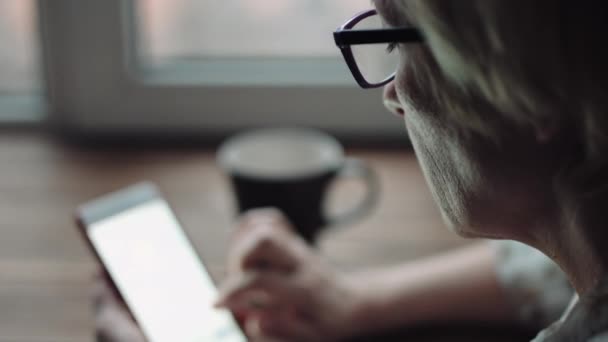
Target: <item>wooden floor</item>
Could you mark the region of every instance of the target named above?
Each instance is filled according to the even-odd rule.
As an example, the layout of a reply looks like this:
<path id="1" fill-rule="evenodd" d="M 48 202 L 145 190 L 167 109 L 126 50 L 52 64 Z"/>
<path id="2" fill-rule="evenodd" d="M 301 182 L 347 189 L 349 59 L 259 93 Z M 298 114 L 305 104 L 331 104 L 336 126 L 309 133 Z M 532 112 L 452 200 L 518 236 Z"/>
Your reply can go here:
<path id="1" fill-rule="evenodd" d="M 210 267 L 215 278 L 221 278 L 233 213 L 231 193 L 225 178 L 215 165 L 213 150 L 190 148 L 88 149 L 69 146 L 35 133 L 4 133 L 0 134 L 0 342 L 52 342 L 93 341 L 92 318 L 89 292 L 92 277 L 97 267 L 78 234 L 72 219 L 73 210 L 80 202 L 144 179 L 156 182 L 164 192 L 193 240 L 200 254 Z M 326 233 L 320 249 L 340 268 L 355 269 L 405 261 L 466 243 L 446 231 L 433 204 L 413 154 L 406 150 L 353 150 L 349 154 L 367 160 L 380 175 L 383 190 L 379 206 L 369 217 L 355 225 Z M 336 187 L 335 203 L 342 203 L 362 192 L 356 184 L 345 183 Z"/>

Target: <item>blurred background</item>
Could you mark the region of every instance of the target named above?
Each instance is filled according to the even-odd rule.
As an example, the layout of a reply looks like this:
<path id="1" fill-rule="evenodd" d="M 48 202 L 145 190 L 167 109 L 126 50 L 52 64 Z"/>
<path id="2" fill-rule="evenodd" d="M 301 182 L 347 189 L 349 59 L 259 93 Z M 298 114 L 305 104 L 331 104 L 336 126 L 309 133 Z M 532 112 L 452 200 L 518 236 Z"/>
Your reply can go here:
<path id="1" fill-rule="evenodd" d="M 234 215 L 234 203 L 229 185 L 214 161 L 216 144 L 237 131 L 266 126 L 306 126 L 321 129 L 338 137 L 347 146 L 347 154 L 366 160 L 378 173 L 383 192 L 375 212 L 360 223 L 328 232 L 318 249 L 339 268 L 353 269 L 397 263 L 466 244 L 445 231 L 404 132 L 402 121 L 386 113 L 381 100 L 381 90 L 359 90 L 333 42 L 332 32 L 353 14 L 371 7 L 369 0 L 0 0 L 0 342 L 67 342 L 94 341 L 90 284 L 99 269 L 76 229 L 72 215 L 78 204 L 146 178 L 159 185 L 215 279 L 221 279 Z M 362 193 L 357 184 L 339 184 L 333 203 L 348 205 Z"/>
<path id="2" fill-rule="evenodd" d="M 216 141 L 227 134 L 243 128 L 268 125 L 305 125 L 322 128 L 347 139 L 374 142 L 403 141 L 402 127 L 383 112 L 379 91 L 359 91 L 333 42 L 332 32 L 347 19 L 370 6 L 369 0 L 338 0 L 320 3 L 313 0 L 247 0 L 203 1 L 185 0 L 79 1 L 1 0 L 0 5 L 0 41 L 3 47 L 0 53 L 0 122 L 13 123 L 34 122 L 72 136 L 90 137 L 163 135 L 163 137 Z"/>

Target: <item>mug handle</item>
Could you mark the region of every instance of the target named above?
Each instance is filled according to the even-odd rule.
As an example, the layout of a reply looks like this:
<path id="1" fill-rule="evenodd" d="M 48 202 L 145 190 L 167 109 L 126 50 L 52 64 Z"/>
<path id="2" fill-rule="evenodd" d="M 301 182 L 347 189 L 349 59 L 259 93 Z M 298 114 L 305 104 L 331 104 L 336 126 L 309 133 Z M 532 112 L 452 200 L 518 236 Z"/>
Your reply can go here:
<path id="1" fill-rule="evenodd" d="M 331 217 L 326 216 L 325 221 L 327 226 L 343 225 L 357 220 L 369 213 L 374 207 L 378 201 L 380 190 L 380 184 L 379 179 L 376 173 L 368 164 L 361 160 L 353 158 L 346 158 L 335 179 L 346 178 L 358 178 L 362 180 L 366 187 L 366 194 L 359 204 L 344 213 Z"/>

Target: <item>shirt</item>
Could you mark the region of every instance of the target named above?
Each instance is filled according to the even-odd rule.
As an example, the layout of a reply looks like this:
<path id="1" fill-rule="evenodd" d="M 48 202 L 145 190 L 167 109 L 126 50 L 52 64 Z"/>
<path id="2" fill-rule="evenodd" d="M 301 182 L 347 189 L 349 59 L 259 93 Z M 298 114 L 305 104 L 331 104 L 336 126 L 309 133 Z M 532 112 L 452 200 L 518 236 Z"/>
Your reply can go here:
<path id="1" fill-rule="evenodd" d="M 608 285 L 599 288 L 598 293 L 592 293 L 581 300 L 576 296 L 565 275 L 555 263 L 539 251 L 520 243 L 511 241 L 497 241 L 493 243 L 496 248 L 497 260 L 496 270 L 498 278 L 508 296 L 514 304 L 520 320 L 525 323 L 541 327 L 554 322 L 538 334 L 532 342 L 608 342 Z"/>

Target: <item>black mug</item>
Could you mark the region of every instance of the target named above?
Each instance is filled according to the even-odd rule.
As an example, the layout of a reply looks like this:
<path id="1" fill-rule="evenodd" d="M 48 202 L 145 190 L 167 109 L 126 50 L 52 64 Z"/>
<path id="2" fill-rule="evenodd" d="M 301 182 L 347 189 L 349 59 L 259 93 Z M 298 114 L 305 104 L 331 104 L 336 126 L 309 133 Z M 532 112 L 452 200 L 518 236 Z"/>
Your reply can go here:
<path id="1" fill-rule="evenodd" d="M 218 154 L 218 162 L 229 176 L 234 190 L 239 213 L 256 208 L 273 207 L 282 211 L 305 240 L 313 244 L 319 234 L 324 228 L 343 224 L 357 220 L 369 212 L 376 203 L 379 192 L 379 184 L 375 172 L 365 163 L 360 160 L 345 157 L 343 148 L 335 138 L 316 130 L 300 128 L 271 128 L 242 133 L 227 140 L 220 148 Z M 366 194 L 360 203 L 350 210 L 338 216 L 332 216 L 327 213 L 325 202 L 331 183 L 343 177 L 358 178 L 363 181 L 367 189 Z"/>

